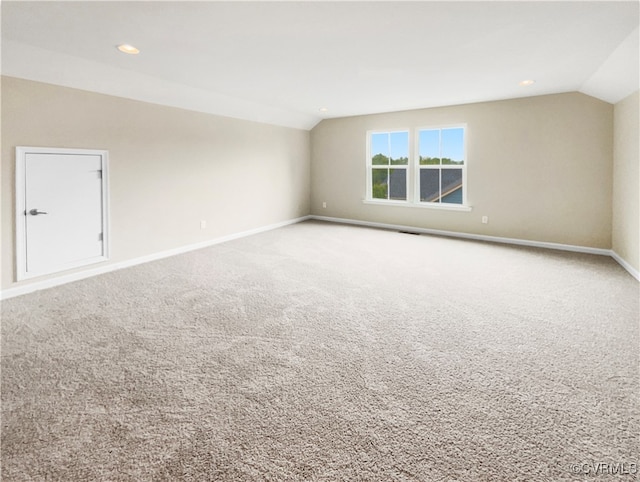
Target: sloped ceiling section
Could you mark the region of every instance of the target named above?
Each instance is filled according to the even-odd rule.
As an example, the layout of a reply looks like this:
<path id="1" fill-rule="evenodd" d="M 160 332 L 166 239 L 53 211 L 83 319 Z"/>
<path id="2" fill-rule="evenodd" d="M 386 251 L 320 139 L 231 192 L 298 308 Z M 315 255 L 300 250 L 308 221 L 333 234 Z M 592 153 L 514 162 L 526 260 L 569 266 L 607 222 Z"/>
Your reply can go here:
<path id="1" fill-rule="evenodd" d="M 638 1 L 608 2 L 249 2 L 2 2 L 2 74 L 204 112 L 309 130 L 323 118 L 365 114 L 576 91 L 614 103 L 638 89 Z M 133 44 L 142 51 L 136 56 L 123 55 L 114 48 L 121 43 Z M 535 84 L 522 88 L 517 82 L 534 78 Z"/>
<path id="2" fill-rule="evenodd" d="M 301 129 L 311 129 L 319 120 L 317 115 L 231 96 L 207 89 L 196 87 L 128 69 L 67 54 L 36 47 L 22 43 L 4 40 L 2 46 L 2 74 L 100 93 L 206 113 Z"/>
<path id="3" fill-rule="evenodd" d="M 616 103 L 640 88 L 640 70 L 638 62 L 640 55 L 640 40 L 639 29 L 636 28 L 611 54 L 592 76 L 583 84 L 580 91 L 586 94 L 611 103 Z"/>

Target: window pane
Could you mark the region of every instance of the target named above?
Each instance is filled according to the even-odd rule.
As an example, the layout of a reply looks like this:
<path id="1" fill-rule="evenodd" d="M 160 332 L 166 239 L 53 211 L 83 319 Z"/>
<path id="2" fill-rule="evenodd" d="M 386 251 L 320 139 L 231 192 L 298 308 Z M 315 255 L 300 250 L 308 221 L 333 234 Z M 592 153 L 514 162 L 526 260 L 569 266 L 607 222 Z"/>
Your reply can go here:
<path id="1" fill-rule="evenodd" d="M 371 135 L 371 146 L 370 151 L 372 158 L 372 165 L 388 165 L 390 156 L 389 147 L 390 149 L 390 140 L 389 133 L 375 133 Z"/>
<path id="2" fill-rule="evenodd" d="M 440 176 L 440 169 L 420 169 L 420 202 L 439 202 Z"/>
<path id="3" fill-rule="evenodd" d="M 445 203 L 462 204 L 462 169 L 453 168 L 455 169 L 442 169 L 442 195 L 441 202 Z"/>
<path id="4" fill-rule="evenodd" d="M 440 129 L 434 129 L 432 130 L 419 130 L 419 163 L 422 165 L 427 165 L 440 164 Z"/>
<path id="5" fill-rule="evenodd" d="M 388 199 L 388 169 L 374 168 L 376 169 L 372 169 L 372 197 L 375 199 Z"/>
<path id="6" fill-rule="evenodd" d="M 409 136 L 409 132 L 394 132 L 390 134 L 391 148 L 391 164 L 398 165 L 408 165 Z"/>
<path id="7" fill-rule="evenodd" d="M 389 198 L 395 200 L 406 200 L 407 196 L 407 185 L 406 181 L 407 171 L 406 169 L 390 169 L 390 184 L 390 194 Z"/>
<path id="8" fill-rule="evenodd" d="M 449 129 L 442 129 L 441 138 L 441 148 L 442 164 L 457 164 L 459 165 L 464 164 L 464 129 L 460 128 L 453 128 Z"/>

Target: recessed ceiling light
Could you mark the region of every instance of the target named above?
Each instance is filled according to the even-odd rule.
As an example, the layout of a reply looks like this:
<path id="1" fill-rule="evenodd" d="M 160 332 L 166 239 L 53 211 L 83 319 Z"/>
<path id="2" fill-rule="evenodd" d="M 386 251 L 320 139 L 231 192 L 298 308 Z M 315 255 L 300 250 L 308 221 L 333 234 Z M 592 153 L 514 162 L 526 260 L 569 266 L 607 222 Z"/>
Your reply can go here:
<path id="1" fill-rule="evenodd" d="M 319 108 L 319 111 L 323 113 L 324 113 L 328 112 L 328 108 L 324 107 L 320 107 L 322 108 Z"/>
<path id="2" fill-rule="evenodd" d="M 127 44 L 122 44 L 117 46 L 117 49 L 122 52 L 125 53 L 134 55 L 139 53 L 141 51 L 135 47 L 131 45 Z"/>
<path id="3" fill-rule="evenodd" d="M 535 83 L 535 80 L 527 79 L 529 80 L 524 80 L 519 82 L 519 85 L 522 86 L 529 86 Z"/>

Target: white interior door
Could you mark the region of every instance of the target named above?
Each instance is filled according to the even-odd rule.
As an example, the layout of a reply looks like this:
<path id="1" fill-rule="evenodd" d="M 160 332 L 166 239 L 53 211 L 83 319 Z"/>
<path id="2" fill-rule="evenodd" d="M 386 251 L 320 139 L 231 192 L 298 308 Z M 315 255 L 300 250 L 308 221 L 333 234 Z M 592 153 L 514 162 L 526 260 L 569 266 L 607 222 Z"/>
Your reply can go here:
<path id="1" fill-rule="evenodd" d="M 107 237 L 106 200 L 106 152 L 100 151 L 29 148 L 19 148 L 17 155 L 17 188 L 16 192 L 18 204 L 17 220 L 22 219 L 21 233 L 17 236 L 18 246 L 18 279 L 42 275 L 106 260 L 108 256 L 106 245 Z"/>

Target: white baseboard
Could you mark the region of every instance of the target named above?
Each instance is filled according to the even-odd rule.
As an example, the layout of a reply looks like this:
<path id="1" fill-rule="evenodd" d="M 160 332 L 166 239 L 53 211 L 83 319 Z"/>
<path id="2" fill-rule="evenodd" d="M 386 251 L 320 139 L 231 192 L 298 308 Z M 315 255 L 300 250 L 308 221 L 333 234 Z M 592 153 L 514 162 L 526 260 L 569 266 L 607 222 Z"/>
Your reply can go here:
<path id="1" fill-rule="evenodd" d="M 640 281 L 640 272 L 637 270 L 619 255 L 615 251 L 611 250 L 611 257 L 633 276 L 636 280 Z"/>
<path id="2" fill-rule="evenodd" d="M 634 268 L 613 250 L 545 242 L 541 242 L 483 235 L 471 234 L 401 225 L 390 224 L 348 219 L 313 215 L 308 215 L 297 218 L 193 244 L 156 253 L 121 262 L 109 264 L 94 268 L 43 280 L 30 282 L 0 291 L 0 300 L 6 299 L 102 274 L 121 269 L 211 246 L 305 221 L 311 219 L 336 223 L 355 225 L 402 231 L 407 231 L 467 239 L 568 251 L 610 256 L 640 282 L 640 272 Z"/>
<path id="3" fill-rule="evenodd" d="M 310 215 L 301 217 L 221 237 L 172 249 L 125 261 L 109 264 L 105 264 L 101 266 L 69 274 L 46 279 L 39 281 L 33 281 L 0 291 L 0 300 L 6 299 L 79 280 L 153 261 L 204 248 L 229 241 L 249 236 L 294 224 L 310 219 Z"/>
<path id="4" fill-rule="evenodd" d="M 409 226 L 355 220 L 312 215 L 310 218 L 317 220 L 337 223 L 359 225 L 378 228 L 402 231 L 407 231 L 451 237 L 499 243 L 568 251 L 608 256 L 611 256 L 611 250 L 605 249 L 555 243 L 534 241 L 474 234 L 471 234 Z"/>
<path id="5" fill-rule="evenodd" d="M 311 215 L 310 219 L 337 223 L 357 225 L 393 230 L 417 232 L 421 233 L 484 241 L 559 250 L 609 256 L 617 262 L 632 276 L 640 282 L 640 272 L 633 267 L 613 250 L 555 243 L 533 241 L 484 235 L 470 234 L 400 225 L 380 223 L 342 218 Z"/>

